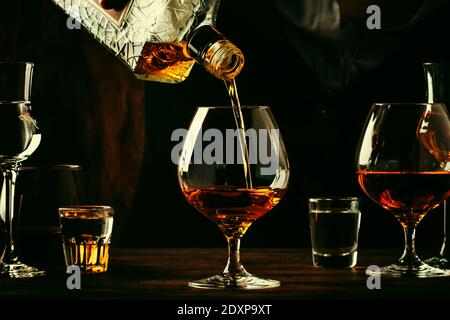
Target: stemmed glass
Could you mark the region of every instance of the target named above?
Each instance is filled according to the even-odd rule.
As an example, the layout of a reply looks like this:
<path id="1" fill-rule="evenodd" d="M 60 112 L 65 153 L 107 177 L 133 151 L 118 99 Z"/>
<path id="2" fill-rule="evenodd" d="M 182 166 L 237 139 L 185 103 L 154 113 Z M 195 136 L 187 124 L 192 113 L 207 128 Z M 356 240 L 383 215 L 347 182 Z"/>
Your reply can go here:
<path id="1" fill-rule="evenodd" d="M 374 201 L 394 214 L 404 230 L 405 240 L 405 250 L 397 263 L 381 268 L 381 275 L 395 276 L 430 277 L 449 276 L 450 272 L 430 266 L 421 261 L 415 252 L 415 231 L 418 224 L 428 211 L 435 208 L 450 195 L 450 163 L 448 159 L 443 162 L 438 160 L 436 154 L 450 149 L 450 121 L 444 104 L 412 103 L 385 104 L 373 104 L 363 131 L 357 151 L 357 171 L 359 183 L 365 193 Z"/>
<path id="2" fill-rule="evenodd" d="M 276 123 L 268 106 L 243 106 L 242 112 L 244 128 L 237 129 L 232 107 L 198 107 L 186 136 L 178 163 L 178 176 L 181 189 L 186 198 L 197 210 L 217 224 L 228 242 L 228 262 L 222 274 L 190 282 L 189 286 L 199 288 L 225 288 L 256 289 L 276 287 L 280 285 L 279 281 L 259 278 L 246 271 L 240 259 L 240 240 L 253 222 L 272 209 L 282 198 L 287 188 L 290 171 L 286 151 Z"/>
<path id="3" fill-rule="evenodd" d="M 0 230 L 4 235 L 5 244 L 1 248 L 1 254 L 0 274 L 13 278 L 20 278 L 42 276 L 44 272 L 29 266 L 19 261 L 14 243 L 15 237 L 14 197 L 15 185 L 19 164 L 30 156 L 36 149 L 40 143 L 41 137 L 35 121 L 31 116 L 30 94 L 32 78 L 33 64 L 26 62 L 11 63 L 4 62 L 0 64 L 0 165 L 3 175 L 3 180 L 0 215 L 1 219 Z"/>

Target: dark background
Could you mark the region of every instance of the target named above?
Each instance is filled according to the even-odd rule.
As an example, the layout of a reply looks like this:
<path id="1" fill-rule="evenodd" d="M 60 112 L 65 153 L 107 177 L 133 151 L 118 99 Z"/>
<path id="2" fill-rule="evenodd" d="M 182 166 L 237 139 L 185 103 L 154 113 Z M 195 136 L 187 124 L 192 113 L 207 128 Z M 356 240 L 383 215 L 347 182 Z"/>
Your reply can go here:
<path id="1" fill-rule="evenodd" d="M 44 142 L 28 162 L 43 165 L 53 163 L 74 163 L 83 166 L 90 201 L 114 205 L 116 210 L 114 242 L 118 245 L 159 247 L 224 246 L 224 240 L 218 228 L 191 207 L 182 196 L 177 182 L 176 167 L 170 160 L 171 143 L 170 136 L 174 129 L 188 126 L 197 105 L 229 104 L 225 86 L 196 65 L 187 81 L 175 85 L 137 81 L 130 71 L 82 30 L 67 30 L 66 17 L 50 0 L 34 1 L 17 0 L 9 2 L 0 13 L 0 60 L 23 60 L 35 62 L 33 110 L 42 130 Z M 365 18 L 348 21 L 346 25 L 360 31 L 335 44 L 339 52 L 350 53 L 349 59 L 355 58 L 364 67 L 358 76 L 336 90 L 320 82 L 317 72 L 304 58 L 304 52 L 310 50 L 311 55 L 332 54 L 334 50 L 312 36 L 297 29 L 279 13 L 273 1 L 254 1 L 222 0 L 216 27 L 245 52 L 246 66 L 237 79 L 242 104 L 261 104 L 270 106 L 282 132 L 291 163 L 291 177 L 288 193 L 277 207 L 254 224 L 244 239 L 244 247 L 309 247 L 307 199 L 312 196 L 337 195 L 361 196 L 362 222 L 360 237 L 361 247 L 402 247 L 402 231 L 392 216 L 365 198 L 356 182 L 354 162 L 354 153 L 365 118 L 373 102 L 425 101 L 425 86 L 421 63 L 448 60 L 449 4 L 445 5 L 415 24 L 406 28 L 372 31 L 365 29 Z M 441 237 L 439 209 L 425 218 L 418 230 L 418 247 L 431 246 L 437 251 Z M 339 64 L 343 58 L 338 55 L 334 58 Z"/>

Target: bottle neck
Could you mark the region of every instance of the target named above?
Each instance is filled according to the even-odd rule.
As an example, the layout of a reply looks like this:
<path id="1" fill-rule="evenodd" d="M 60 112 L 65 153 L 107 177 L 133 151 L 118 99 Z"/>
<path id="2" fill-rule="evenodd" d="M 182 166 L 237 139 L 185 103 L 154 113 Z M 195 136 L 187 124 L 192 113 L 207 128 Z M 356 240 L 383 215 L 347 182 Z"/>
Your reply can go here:
<path id="1" fill-rule="evenodd" d="M 214 76 L 222 80 L 229 80 L 233 79 L 239 74 L 243 67 L 245 59 L 242 51 L 210 25 L 205 25 L 198 28 L 189 39 L 188 46 L 188 54 L 200 64 L 203 65 L 206 70 Z"/>

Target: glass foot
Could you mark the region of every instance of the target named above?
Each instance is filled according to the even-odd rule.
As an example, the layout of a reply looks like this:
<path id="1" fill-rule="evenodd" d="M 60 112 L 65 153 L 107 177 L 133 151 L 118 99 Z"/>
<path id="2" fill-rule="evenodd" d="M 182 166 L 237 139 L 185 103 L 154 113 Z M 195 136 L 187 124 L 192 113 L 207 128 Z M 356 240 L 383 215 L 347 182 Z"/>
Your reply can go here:
<path id="1" fill-rule="evenodd" d="M 38 270 L 37 268 L 31 267 L 24 264 L 20 262 L 15 262 L 17 263 L 10 264 L 6 264 L 4 263 L 0 264 L 0 276 L 2 277 L 15 278 L 26 278 L 39 277 L 45 275 L 45 271 Z"/>
<path id="2" fill-rule="evenodd" d="M 449 261 L 445 258 L 441 257 L 435 257 L 425 260 L 426 263 L 431 266 L 434 267 L 442 269 L 450 269 Z"/>
<path id="3" fill-rule="evenodd" d="M 259 278 L 252 275 L 235 277 L 220 275 L 216 275 L 214 276 L 189 282 L 189 287 L 208 289 L 246 289 L 250 290 L 255 289 L 263 289 L 279 287 L 280 286 L 280 282 L 276 280 L 266 279 Z"/>
<path id="4" fill-rule="evenodd" d="M 416 266 L 411 266 L 399 264 L 394 264 L 380 268 L 379 271 L 374 270 L 370 270 L 366 271 L 367 275 L 377 276 L 400 277 L 428 278 L 439 277 L 443 277 L 450 276 L 450 270 L 443 270 L 423 263 Z"/>

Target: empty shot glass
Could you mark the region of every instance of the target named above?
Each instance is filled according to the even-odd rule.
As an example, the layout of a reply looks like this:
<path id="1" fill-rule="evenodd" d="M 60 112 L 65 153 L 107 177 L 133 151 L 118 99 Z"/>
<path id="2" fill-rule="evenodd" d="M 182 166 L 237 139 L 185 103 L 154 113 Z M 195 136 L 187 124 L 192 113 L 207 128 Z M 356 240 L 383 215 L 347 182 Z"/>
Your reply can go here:
<path id="1" fill-rule="evenodd" d="M 330 267 L 341 268 L 352 267 L 356 265 L 357 261 L 358 238 L 361 215 L 359 208 L 359 199 L 355 197 L 346 197 L 342 198 L 313 198 L 309 199 L 310 226 L 313 262 L 315 267 Z"/>
<path id="2" fill-rule="evenodd" d="M 67 267 L 74 265 L 80 267 L 82 273 L 89 274 L 106 272 L 108 268 L 109 254 L 109 249 L 113 225 L 113 209 L 108 206 L 71 206 L 69 207 L 59 208 L 60 223 L 63 242 L 65 259 Z"/>

